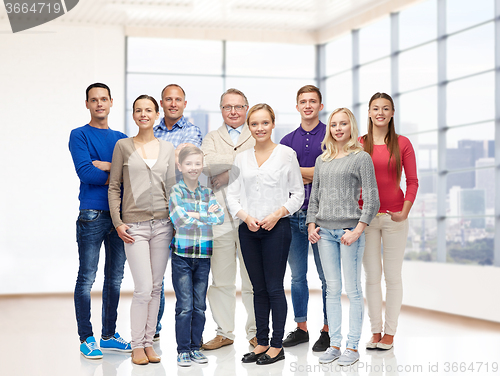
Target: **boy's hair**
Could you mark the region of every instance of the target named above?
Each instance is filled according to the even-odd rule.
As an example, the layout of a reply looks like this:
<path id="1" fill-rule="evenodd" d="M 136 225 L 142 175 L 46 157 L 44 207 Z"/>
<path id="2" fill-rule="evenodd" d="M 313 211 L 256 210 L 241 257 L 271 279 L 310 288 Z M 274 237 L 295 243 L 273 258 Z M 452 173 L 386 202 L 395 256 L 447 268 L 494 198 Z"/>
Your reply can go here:
<path id="1" fill-rule="evenodd" d="M 183 148 L 182 148 L 178 156 L 178 164 L 182 164 L 185 159 L 190 155 L 197 154 L 201 155 L 203 158 L 203 154 L 202 150 L 195 146 L 187 146 Z"/>

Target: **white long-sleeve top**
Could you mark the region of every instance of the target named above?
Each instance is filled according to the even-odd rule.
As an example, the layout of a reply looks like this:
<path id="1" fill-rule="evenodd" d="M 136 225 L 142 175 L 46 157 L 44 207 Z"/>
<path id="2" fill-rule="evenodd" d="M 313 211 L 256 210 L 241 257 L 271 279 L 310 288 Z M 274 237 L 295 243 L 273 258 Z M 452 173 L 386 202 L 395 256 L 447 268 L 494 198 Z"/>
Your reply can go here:
<path id="1" fill-rule="evenodd" d="M 299 164 L 294 150 L 286 146 L 278 144 L 268 159 L 259 167 L 255 155 L 255 149 L 252 148 L 242 152 L 236 156 L 233 167 L 230 171 L 227 198 L 229 213 L 236 219 L 236 215 L 241 209 L 258 220 L 262 220 L 267 216 L 283 206 L 292 214 L 301 208 L 305 197 L 302 177 Z"/>

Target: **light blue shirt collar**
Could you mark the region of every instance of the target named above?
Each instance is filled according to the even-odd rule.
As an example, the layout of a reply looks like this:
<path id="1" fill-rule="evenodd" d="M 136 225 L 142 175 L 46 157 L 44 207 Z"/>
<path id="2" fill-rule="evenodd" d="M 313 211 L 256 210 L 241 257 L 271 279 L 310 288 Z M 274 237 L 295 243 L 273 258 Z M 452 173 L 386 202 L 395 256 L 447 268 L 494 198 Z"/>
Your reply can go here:
<path id="1" fill-rule="evenodd" d="M 241 134 L 244 124 L 235 129 L 225 124 L 227 128 L 229 134 L 234 145 L 236 145 L 240 134 Z"/>

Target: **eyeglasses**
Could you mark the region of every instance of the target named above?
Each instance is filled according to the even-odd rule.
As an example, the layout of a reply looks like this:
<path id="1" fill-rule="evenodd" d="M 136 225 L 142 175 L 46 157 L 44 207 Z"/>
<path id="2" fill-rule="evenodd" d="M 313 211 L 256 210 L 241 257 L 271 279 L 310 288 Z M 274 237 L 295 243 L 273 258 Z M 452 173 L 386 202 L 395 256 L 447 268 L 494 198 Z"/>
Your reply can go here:
<path id="1" fill-rule="evenodd" d="M 232 110 L 234 107 L 234 110 L 238 112 L 243 110 L 248 106 L 246 105 L 236 105 L 234 106 L 228 105 L 220 107 L 225 111 L 228 112 Z"/>

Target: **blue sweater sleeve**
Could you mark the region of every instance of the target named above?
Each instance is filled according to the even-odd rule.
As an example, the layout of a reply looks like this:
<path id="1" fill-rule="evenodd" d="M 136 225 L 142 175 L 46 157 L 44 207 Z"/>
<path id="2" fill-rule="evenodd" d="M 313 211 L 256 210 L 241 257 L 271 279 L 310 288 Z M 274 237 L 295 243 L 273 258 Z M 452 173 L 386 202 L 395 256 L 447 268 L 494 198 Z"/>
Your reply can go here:
<path id="1" fill-rule="evenodd" d="M 87 136 L 79 129 L 76 129 L 71 132 L 69 142 L 69 147 L 75 167 L 76 172 L 81 182 L 86 184 L 101 185 L 105 185 L 105 184 L 109 177 L 108 173 L 99 169 L 92 164 Z"/>

